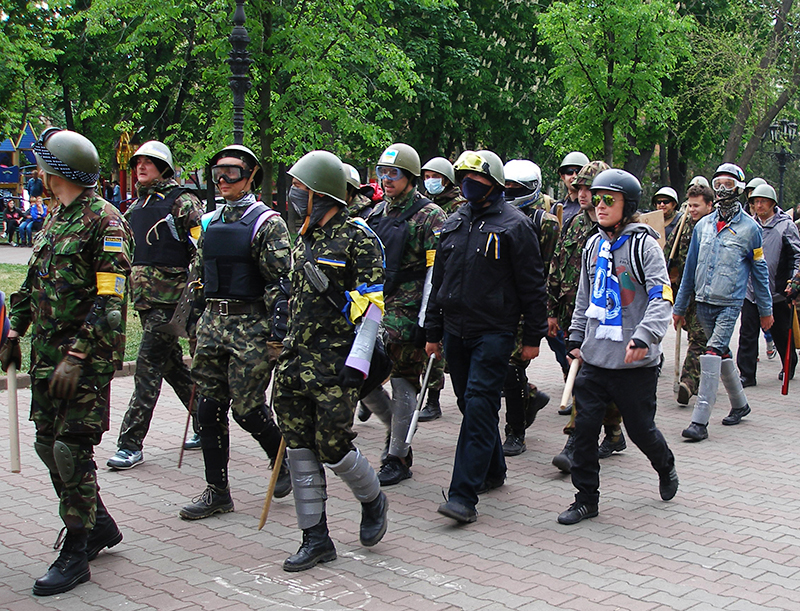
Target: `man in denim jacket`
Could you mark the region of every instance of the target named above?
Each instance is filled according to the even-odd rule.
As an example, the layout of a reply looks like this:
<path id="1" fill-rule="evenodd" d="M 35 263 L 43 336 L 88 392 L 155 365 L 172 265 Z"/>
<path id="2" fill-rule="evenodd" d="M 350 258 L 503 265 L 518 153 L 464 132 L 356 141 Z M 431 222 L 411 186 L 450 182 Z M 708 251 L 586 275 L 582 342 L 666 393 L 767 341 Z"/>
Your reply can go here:
<path id="1" fill-rule="evenodd" d="M 772 299 L 769 287 L 768 267 L 762 251 L 762 230 L 753 218 L 745 214 L 738 200 L 745 187 L 743 170 L 733 163 L 723 163 L 717 170 L 711 183 L 716 195 L 716 211 L 699 220 L 694 230 L 673 314 L 674 324 L 682 323 L 691 297 L 694 292 L 697 309 L 697 316 L 708 337 L 706 354 L 700 356 L 701 378 L 691 424 L 682 432 L 682 436 L 695 442 L 708 438 L 707 427 L 716 396 L 720 377 L 729 396 L 731 411 L 728 418 L 739 420 L 751 412 L 729 346 L 729 342 L 741 309 L 751 274 L 762 329 L 769 329 L 773 324 Z"/>

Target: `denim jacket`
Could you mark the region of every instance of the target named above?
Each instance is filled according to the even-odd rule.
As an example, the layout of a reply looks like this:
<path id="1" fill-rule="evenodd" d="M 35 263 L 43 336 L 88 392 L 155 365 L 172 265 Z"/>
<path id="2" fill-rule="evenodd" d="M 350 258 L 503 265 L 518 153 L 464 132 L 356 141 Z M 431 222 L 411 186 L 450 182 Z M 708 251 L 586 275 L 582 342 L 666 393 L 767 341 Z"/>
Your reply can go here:
<path id="1" fill-rule="evenodd" d="M 733 218 L 718 232 L 717 227 L 718 215 L 716 211 L 699 220 L 694 229 L 677 298 L 674 307 L 674 313 L 683 317 L 690 302 L 690 298 L 694 293 L 696 301 L 713 305 L 741 307 L 746 293 L 749 278 L 752 272 L 753 286 L 760 316 L 772 315 L 772 299 L 769 287 L 769 276 L 767 263 L 763 256 L 761 227 L 740 208 Z"/>

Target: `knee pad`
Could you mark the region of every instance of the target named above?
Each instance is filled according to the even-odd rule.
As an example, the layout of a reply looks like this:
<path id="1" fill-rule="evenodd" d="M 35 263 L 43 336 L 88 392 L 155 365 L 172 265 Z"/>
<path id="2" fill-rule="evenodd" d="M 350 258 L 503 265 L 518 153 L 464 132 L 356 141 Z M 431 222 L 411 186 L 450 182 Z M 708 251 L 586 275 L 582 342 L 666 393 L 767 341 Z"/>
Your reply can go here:
<path id="1" fill-rule="evenodd" d="M 261 406 L 243 415 L 239 415 L 234 411 L 233 416 L 234 420 L 246 431 L 255 437 L 263 434 L 272 426 L 276 426 L 270 415 L 266 407 Z"/>
<path id="2" fill-rule="evenodd" d="M 197 418 L 200 426 L 215 426 L 227 420 L 226 412 L 228 406 L 218 401 L 204 397 L 201 397 L 198 402 L 197 411 Z"/>
<path id="3" fill-rule="evenodd" d="M 53 451 L 52 439 L 49 440 L 49 444 L 38 439 L 34 443 L 34 448 L 37 454 L 52 474 L 59 474 L 59 472 L 55 459 Z"/>
<path id="4" fill-rule="evenodd" d="M 75 473 L 75 458 L 72 450 L 67 444 L 59 440 L 54 442 L 53 449 L 54 461 L 62 481 L 67 482 L 71 480 Z"/>

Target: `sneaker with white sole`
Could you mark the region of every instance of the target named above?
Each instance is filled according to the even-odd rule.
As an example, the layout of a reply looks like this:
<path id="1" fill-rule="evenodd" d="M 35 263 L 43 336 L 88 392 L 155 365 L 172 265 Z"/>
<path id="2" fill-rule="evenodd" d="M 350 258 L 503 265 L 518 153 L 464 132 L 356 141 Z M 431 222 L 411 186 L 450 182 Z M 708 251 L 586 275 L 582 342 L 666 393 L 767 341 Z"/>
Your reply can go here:
<path id="1" fill-rule="evenodd" d="M 130 469 L 144 462 L 144 458 L 142 450 L 134 451 L 126 449 L 119 449 L 107 462 L 107 466 L 116 470 L 123 470 Z"/>

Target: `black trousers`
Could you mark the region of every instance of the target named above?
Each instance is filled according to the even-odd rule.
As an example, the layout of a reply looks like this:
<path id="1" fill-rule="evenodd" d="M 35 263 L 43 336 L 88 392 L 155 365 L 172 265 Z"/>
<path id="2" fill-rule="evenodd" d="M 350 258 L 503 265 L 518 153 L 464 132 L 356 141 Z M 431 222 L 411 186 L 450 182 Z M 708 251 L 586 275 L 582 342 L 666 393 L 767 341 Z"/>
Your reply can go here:
<path id="1" fill-rule="evenodd" d="M 739 337 L 739 345 L 737 353 L 737 366 L 741 376 L 747 380 L 756 381 L 757 366 L 761 331 L 760 318 L 757 305 L 745 298 L 742 309 Z M 773 302 L 774 324 L 770 330 L 782 364 L 785 364 L 787 346 L 791 321 L 791 309 L 786 301 Z M 793 376 L 796 368 L 798 359 L 796 350 L 791 349 L 790 375 Z"/>
<path id="2" fill-rule="evenodd" d="M 654 421 L 656 410 L 656 389 L 658 377 L 657 367 L 626 369 L 605 369 L 584 363 L 576 379 L 574 390 L 576 404 L 580 406 L 577 412 L 575 424 L 573 465 L 571 472 L 572 481 L 577 490 L 575 497 L 577 502 L 585 504 L 597 504 L 599 500 L 599 477 L 598 440 L 607 406 L 612 402 L 617 405 L 630 440 L 645 454 L 658 473 L 667 473 L 674 465 L 674 456 Z"/>

